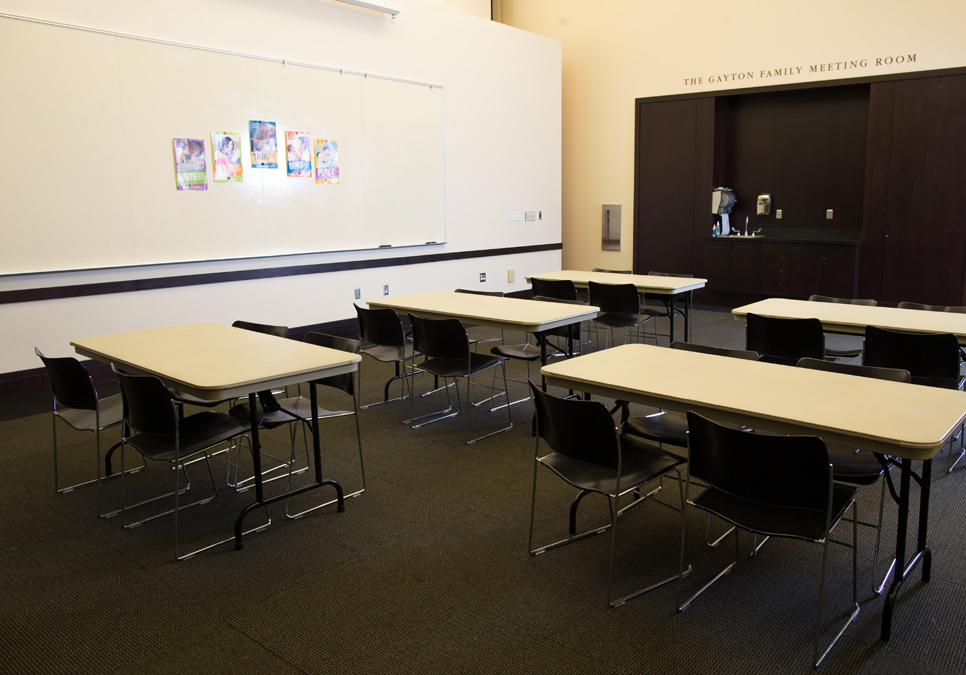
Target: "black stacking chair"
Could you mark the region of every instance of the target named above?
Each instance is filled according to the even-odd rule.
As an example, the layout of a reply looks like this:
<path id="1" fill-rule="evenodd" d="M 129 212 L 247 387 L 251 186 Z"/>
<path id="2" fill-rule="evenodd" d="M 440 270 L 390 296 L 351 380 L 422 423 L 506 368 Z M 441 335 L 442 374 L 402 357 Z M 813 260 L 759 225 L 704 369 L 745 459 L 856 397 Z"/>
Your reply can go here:
<path id="1" fill-rule="evenodd" d="M 679 578 L 685 571 L 615 599 L 613 588 L 618 519 L 629 507 L 648 501 L 637 494 L 643 486 L 672 472 L 676 474 L 680 490 L 681 482 L 680 469 L 684 459 L 634 438 L 619 433 L 607 408 L 601 402 L 559 398 L 544 392 L 531 382 L 530 387 L 535 400 L 538 433 L 535 448 L 529 548 L 531 554 L 536 555 L 609 530 L 611 538 L 607 599 L 610 606 L 617 606 L 652 589 Z M 534 548 L 534 537 L 538 471 L 542 465 L 579 491 L 570 506 L 569 536 L 556 542 Z M 590 494 L 600 494 L 608 498 L 610 524 L 577 533 L 577 508 L 583 498 Z M 636 497 L 627 505 L 620 509 L 620 499 L 633 493 Z M 549 448 L 541 455 L 541 440 Z M 683 504 L 684 491 L 679 493 Z"/>
<path id="2" fill-rule="evenodd" d="M 961 313 L 966 313 L 966 306 L 955 306 L 919 303 L 903 301 L 896 306 L 901 309 L 908 309 L 926 311 L 935 311 Z"/>
<path id="3" fill-rule="evenodd" d="M 961 389 L 964 383 L 960 373 L 960 360 L 958 339 L 953 334 L 905 332 L 870 326 L 866 328 L 863 361 L 865 365 L 909 370 L 913 383 L 944 388 Z"/>
<path id="4" fill-rule="evenodd" d="M 617 270 L 613 269 L 597 268 L 593 268 L 593 272 L 605 273 L 620 274 L 625 274 L 629 275 L 632 274 L 632 270 L 627 270 L 623 269 Z"/>
<path id="5" fill-rule="evenodd" d="M 817 667 L 858 614 L 856 574 L 857 568 L 857 519 L 854 496 L 858 488 L 834 481 L 828 452 L 823 441 L 818 437 L 762 435 L 721 426 L 689 411 L 689 452 L 687 504 L 703 510 L 735 526 L 735 560 L 684 603 L 680 603 L 680 581 L 678 587 L 678 609 L 682 610 L 739 562 L 738 528 L 759 535 L 790 538 L 823 544 L 822 570 L 814 635 L 813 664 Z M 820 656 L 820 634 L 822 623 L 826 568 L 831 531 L 851 508 L 853 512 L 852 529 L 852 607 L 850 616 Z M 687 544 L 686 521 L 684 517 L 681 538 L 681 569 L 683 573 Z M 707 485 L 696 497 L 690 497 L 691 481 L 701 481 Z"/>
<path id="6" fill-rule="evenodd" d="M 622 428 L 623 433 L 647 440 L 675 446 L 685 449 L 687 444 L 688 421 L 685 413 L 663 411 L 651 415 L 627 418 L 623 421 Z M 748 360 L 759 360 L 759 353 L 752 351 L 708 346 L 680 341 L 676 341 L 669 346 L 674 349 Z"/>
<path id="7" fill-rule="evenodd" d="M 35 353 L 42 361 L 51 379 L 53 398 L 52 424 L 53 436 L 55 491 L 59 493 L 69 492 L 78 487 L 96 483 L 98 488 L 98 512 L 101 517 L 108 517 L 116 513 L 104 513 L 101 502 L 100 484 L 101 478 L 101 431 L 118 425 L 122 422 L 123 411 L 122 396 L 117 394 L 100 398 L 88 372 L 75 357 L 47 357 L 35 346 Z M 61 487 L 58 457 L 58 419 L 77 431 L 94 432 L 95 437 L 94 478 L 67 486 Z"/>
<path id="8" fill-rule="evenodd" d="M 531 280 L 531 289 L 533 298 L 541 297 L 572 301 L 578 301 L 578 293 L 573 281 L 566 279 L 557 280 L 555 279 L 542 279 L 533 277 Z"/>
<path id="9" fill-rule="evenodd" d="M 877 301 L 873 299 L 840 298 L 829 296 L 814 294 L 808 297 L 808 301 L 844 304 L 849 304 L 865 306 L 877 306 Z M 854 358 L 860 356 L 862 352 L 861 344 L 854 348 L 843 349 L 826 347 L 825 354 L 827 359 L 850 358 Z"/>
<path id="10" fill-rule="evenodd" d="M 961 353 L 957 338 L 954 334 L 905 332 L 870 326 L 866 328 L 865 336 L 863 363 L 867 365 L 906 370 L 910 372 L 913 384 L 963 390 L 964 380 L 960 373 Z M 966 449 L 962 449 L 956 460 L 950 460 L 950 473 L 966 454 Z"/>
<path id="11" fill-rule="evenodd" d="M 500 337 L 476 337 L 471 335 L 471 331 L 478 326 L 472 324 L 464 323 L 472 347 L 475 352 L 480 344 L 499 342 L 503 342 L 503 330 Z M 504 291 L 487 291 L 459 288 L 454 291 L 457 293 L 497 297 L 505 297 Z"/>
<path id="12" fill-rule="evenodd" d="M 636 328 L 640 337 L 641 327 L 650 321 L 656 318 L 657 312 L 642 306 L 639 293 L 635 284 L 601 284 L 590 280 L 589 284 L 590 296 L 590 304 L 599 308 L 601 313 L 593 320 L 599 326 L 603 325 L 606 329 L 605 349 L 607 345 L 607 340 L 615 328 L 624 328 L 626 341 L 626 331 L 631 328 Z"/>
<path id="13" fill-rule="evenodd" d="M 371 309 L 355 306 L 360 328 L 361 353 L 381 362 L 394 364 L 395 374 L 386 381 L 384 389 L 384 400 L 361 406 L 363 409 L 397 400 L 402 401 L 407 397 L 405 390 L 401 388 L 400 397 L 393 399 L 388 398 L 390 386 L 395 380 L 402 379 L 402 385 L 409 385 L 410 395 L 412 390 L 410 377 L 416 373 L 406 371 L 406 363 L 414 358 L 414 347 L 412 338 L 407 336 L 400 319 L 394 310 L 387 308 Z"/>
<path id="14" fill-rule="evenodd" d="M 308 439 L 305 434 L 311 432 L 312 414 L 311 396 L 303 396 L 300 385 L 297 397 L 279 399 L 274 403 L 278 408 L 268 413 L 259 401 L 256 414 L 261 420 L 260 427 L 269 429 L 290 425 L 291 457 L 283 464 L 289 468 L 287 476 L 289 489 L 295 474 L 304 472 L 311 463 Z M 366 486 L 360 427 L 358 418 L 357 371 L 314 380 L 316 385 L 335 389 L 351 396 L 353 401 L 353 410 L 329 410 L 317 405 L 317 416 L 320 421 L 353 415 L 355 420 L 361 484 L 361 489 L 344 495 L 346 499 L 363 494 Z M 318 332 L 309 332 L 303 338 L 303 342 L 357 354 L 360 350 L 360 344 L 358 340 L 330 335 Z M 306 458 L 305 467 L 295 471 L 296 459 L 295 440 L 298 426 L 302 427 Z M 232 407 L 229 413 L 240 419 L 250 420 L 249 403 L 243 402 Z M 286 506 L 286 515 L 294 519 L 335 502 L 331 500 L 296 513 L 290 513 L 288 502 Z"/>
<path id="15" fill-rule="evenodd" d="M 412 426 L 418 428 L 459 414 L 460 410 L 454 412 L 446 379 L 466 378 L 466 401 L 472 403 L 472 378 L 485 370 L 499 366 L 503 369 L 504 388 L 507 404 L 508 426 L 468 441 L 467 445 L 512 428 L 512 419 L 510 415 L 510 403 L 504 359 L 491 355 L 485 355 L 472 352 L 463 324 L 458 319 L 425 319 L 410 314 L 415 350 L 424 357 L 418 369 L 444 381 L 441 389 L 446 392 L 448 405 L 446 409 L 415 417 L 414 408 L 411 412 L 411 421 L 432 417 L 433 419 Z M 473 406 L 469 405 L 465 412 L 467 434 L 469 431 L 469 412 Z M 459 389 L 456 385 L 457 402 L 462 410 Z M 417 370 L 414 357 L 413 370 Z M 411 398 L 411 408 L 416 397 Z"/>
<path id="16" fill-rule="evenodd" d="M 887 458 L 865 451 L 857 451 L 850 453 L 830 452 L 829 456 L 835 480 L 861 487 L 873 485 L 891 468 Z M 906 370 L 840 363 L 822 359 L 804 358 L 798 362 L 797 366 L 813 369 L 898 382 L 911 383 L 911 374 Z M 894 556 L 880 583 L 876 582 L 881 536 L 881 528 L 887 480 L 882 480 L 880 484 L 880 498 L 878 518 L 875 524 L 864 522 L 858 523 L 875 528 L 876 540 L 872 576 L 872 589 L 875 594 L 881 594 L 894 569 L 896 562 Z"/>
<path id="17" fill-rule="evenodd" d="M 209 460 L 209 449 L 247 436 L 250 426 L 248 422 L 219 411 L 207 410 L 183 417 L 179 413 L 179 407 L 161 380 L 151 376 L 134 376 L 118 372 L 124 402 L 125 418 L 125 431 L 122 437 L 122 466 L 124 450 L 129 447 L 140 453 L 144 458 L 169 464 L 173 481 L 173 491 L 167 495 L 151 498 L 131 506 L 125 504 L 126 491 L 122 486 L 122 519 L 125 528 L 134 527 L 164 515 L 174 514 L 174 541 L 175 559 L 180 560 L 233 539 L 233 537 L 209 544 L 184 554 L 180 550 L 179 527 L 179 513 L 183 508 L 208 503 L 218 494 Z M 192 488 L 189 480 L 183 487 L 180 481 L 182 472 L 188 478 L 186 466 L 189 460 L 199 455 L 204 457 L 212 487 L 212 493 L 186 504 L 181 504 L 181 496 Z M 150 515 L 132 523 L 127 522 L 125 512 L 168 497 L 173 497 L 173 508 Z M 125 473 L 121 472 L 123 487 Z"/>
<path id="18" fill-rule="evenodd" d="M 671 319 L 671 303 L 668 296 L 650 293 L 644 293 L 643 296 L 645 306 L 648 301 L 659 302 L 663 307 L 663 311 L 659 311 L 658 316 L 662 316 Z M 657 271 L 649 271 L 647 275 L 681 278 L 693 278 L 693 275 L 689 273 L 672 273 Z M 675 306 L 674 309 L 674 314 L 678 315 L 686 319 L 686 313 L 684 308 Z"/>
<path id="19" fill-rule="evenodd" d="M 814 318 L 787 318 L 769 317 L 748 313 L 746 317 L 746 349 L 759 353 L 761 361 L 790 365 L 795 365 L 800 358 L 825 358 L 825 338 L 821 321 Z"/>

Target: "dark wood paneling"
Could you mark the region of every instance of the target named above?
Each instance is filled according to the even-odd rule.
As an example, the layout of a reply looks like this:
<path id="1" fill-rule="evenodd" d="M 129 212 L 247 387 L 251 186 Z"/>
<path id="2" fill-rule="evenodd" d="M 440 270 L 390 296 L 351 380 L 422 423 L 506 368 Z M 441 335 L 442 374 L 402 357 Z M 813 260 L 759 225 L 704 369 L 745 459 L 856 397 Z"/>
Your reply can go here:
<path id="1" fill-rule="evenodd" d="M 650 271 L 689 273 L 693 271 L 692 258 L 692 217 L 695 201 L 695 154 L 697 101 L 681 101 L 669 103 L 640 105 L 638 111 L 638 134 L 636 182 L 637 203 L 635 209 L 636 216 L 634 244 L 636 252 L 636 270 L 643 273 Z"/>
<path id="2" fill-rule="evenodd" d="M 726 184 L 735 190 L 738 200 L 732 215 L 732 223 L 743 228 L 747 216 L 752 230 L 764 227 L 773 230 L 795 229 L 800 231 L 826 229 L 857 231 L 861 229 L 868 126 L 869 86 L 861 85 L 801 91 L 774 92 L 729 97 L 725 169 Z M 774 209 L 783 209 L 783 219 L 756 215 L 757 194 L 771 193 Z M 834 209 L 834 220 L 826 220 L 826 209 Z"/>
<path id="3" fill-rule="evenodd" d="M 882 300 L 889 302 L 908 301 L 936 304 L 963 304 L 966 267 L 966 230 L 963 226 L 966 191 L 966 75 L 905 81 L 895 85 L 887 209 L 885 216 L 885 245 L 883 259 Z"/>
<path id="4" fill-rule="evenodd" d="M 850 245 L 824 245 L 823 253 L 820 294 L 840 298 L 852 298 L 857 297 L 857 283 L 858 247 Z"/>
<path id="5" fill-rule="evenodd" d="M 863 205 L 862 248 L 862 263 L 859 273 L 858 297 L 871 298 L 880 298 L 882 293 L 883 261 L 885 241 L 885 226 L 889 188 L 889 172 L 893 119 L 894 82 L 875 83 L 870 90 L 869 127 L 867 147 L 866 175 Z"/>

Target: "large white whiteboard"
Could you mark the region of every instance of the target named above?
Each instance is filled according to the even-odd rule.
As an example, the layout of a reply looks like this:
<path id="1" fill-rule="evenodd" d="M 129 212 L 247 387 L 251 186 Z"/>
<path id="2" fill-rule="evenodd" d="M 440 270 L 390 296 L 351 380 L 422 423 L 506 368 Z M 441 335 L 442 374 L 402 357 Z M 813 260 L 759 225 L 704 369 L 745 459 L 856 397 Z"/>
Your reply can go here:
<path id="1" fill-rule="evenodd" d="M 0 274 L 255 257 L 445 242 L 444 103 L 442 87 L 194 48 L 93 31 L 0 17 L 0 78 L 6 103 L 0 107 L 0 128 L 5 129 L 5 161 L 0 163 L 4 244 L 0 249 Z M 313 179 L 288 177 L 285 172 L 284 131 L 308 132 L 312 138 L 338 140 L 340 183 L 319 185 Z M 178 191 L 175 187 L 172 138 L 205 138 L 209 185 L 206 191 Z M 239 132 L 242 140 L 243 182 L 214 182 L 211 161 L 211 131 Z M 276 121 L 279 138 L 279 169 L 251 168 L 248 120 Z"/>

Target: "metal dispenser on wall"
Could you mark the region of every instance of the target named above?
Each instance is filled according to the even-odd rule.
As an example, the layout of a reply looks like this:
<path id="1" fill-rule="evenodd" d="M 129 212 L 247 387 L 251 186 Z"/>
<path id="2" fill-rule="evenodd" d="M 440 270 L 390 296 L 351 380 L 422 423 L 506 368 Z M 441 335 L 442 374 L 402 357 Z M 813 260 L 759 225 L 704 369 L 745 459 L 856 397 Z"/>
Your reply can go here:
<path id="1" fill-rule="evenodd" d="M 724 187 L 719 187 L 713 190 L 711 213 L 717 216 L 716 223 L 716 234 L 726 236 L 731 233 L 730 222 L 730 215 L 737 200 L 735 195 L 732 189 Z"/>

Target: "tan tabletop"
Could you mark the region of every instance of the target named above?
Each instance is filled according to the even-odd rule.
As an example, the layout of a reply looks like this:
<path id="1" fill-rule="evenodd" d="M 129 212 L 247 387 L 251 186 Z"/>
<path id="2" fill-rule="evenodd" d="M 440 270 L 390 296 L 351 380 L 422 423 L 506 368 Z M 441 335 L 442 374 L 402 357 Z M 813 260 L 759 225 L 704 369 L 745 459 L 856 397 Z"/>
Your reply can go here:
<path id="1" fill-rule="evenodd" d="M 255 392 L 356 371 L 361 360 L 360 355 L 214 323 L 197 323 L 77 339 L 70 342 L 78 354 L 108 363 L 116 363 L 126 371 L 157 376 L 168 385 L 199 398 L 212 401 L 249 395 L 253 468 L 255 483 L 255 501 L 242 510 L 234 525 L 235 549 L 243 548 L 243 520 L 256 508 L 322 487 L 331 486 L 337 490 L 338 511 L 344 511 L 344 494 L 337 481 L 323 479 L 315 387 L 311 384 L 313 444 L 315 483 L 265 497 L 263 487 L 258 419 Z"/>
<path id="2" fill-rule="evenodd" d="M 371 308 L 390 308 L 398 312 L 410 313 L 423 318 L 454 318 L 476 325 L 535 333 L 595 318 L 599 309 L 593 306 L 537 301 L 523 299 L 439 291 L 385 297 L 366 301 Z"/>
<path id="3" fill-rule="evenodd" d="M 864 334 L 866 326 L 870 325 L 890 329 L 917 332 L 951 333 L 956 335 L 961 344 L 966 344 L 966 314 L 882 307 L 773 298 L 770 298 L 736 308 L 731 312 L 739 322 L 749 313 L 778 318 L 818 318 L 827 331 L 850 334 Z"/>
<path id="4" fill-rule="evenodd" d="M 842 374 L 710 355 L 633 343 L 544 366 L 541 371 L 550 385 L 682 412 L 692 410 L 715 420 L 744 424 L 781 433 L 817 435 L 830 442 L 910 459 L 930 459 L 966 420 L 966 394 L 957 391 L 871 379 Z"/>
<path id="5" fill-rule="evenodd" d="M 622 274 L 617 273 L 595 272 L 572 270 L 563 270 L 559 271 L 543 273 L 526 276 L 527 283 L 533 278 L 552 280 L 571 280 L 577 288 L 587 288 L 590 281 L 608 284 L 633 283 L 639 291 L 661 295 L 673 295 L 688 292 L 705 287 L 707 283 L 707 279 L 650 275 Z"/>
<path id="6" fill-rule="evenodd" d="M 361 360 L 359 355 L 214 323 L 197 323 L 77 339 L 70 342 L 78 354 L 107 363 L 115 363 L 133 372 L 155 375 L 171 386 L 205 400 L 218 400 L 246 395 L 254 391 L 281 387 L 327 376 L 356 371 Z"/>

